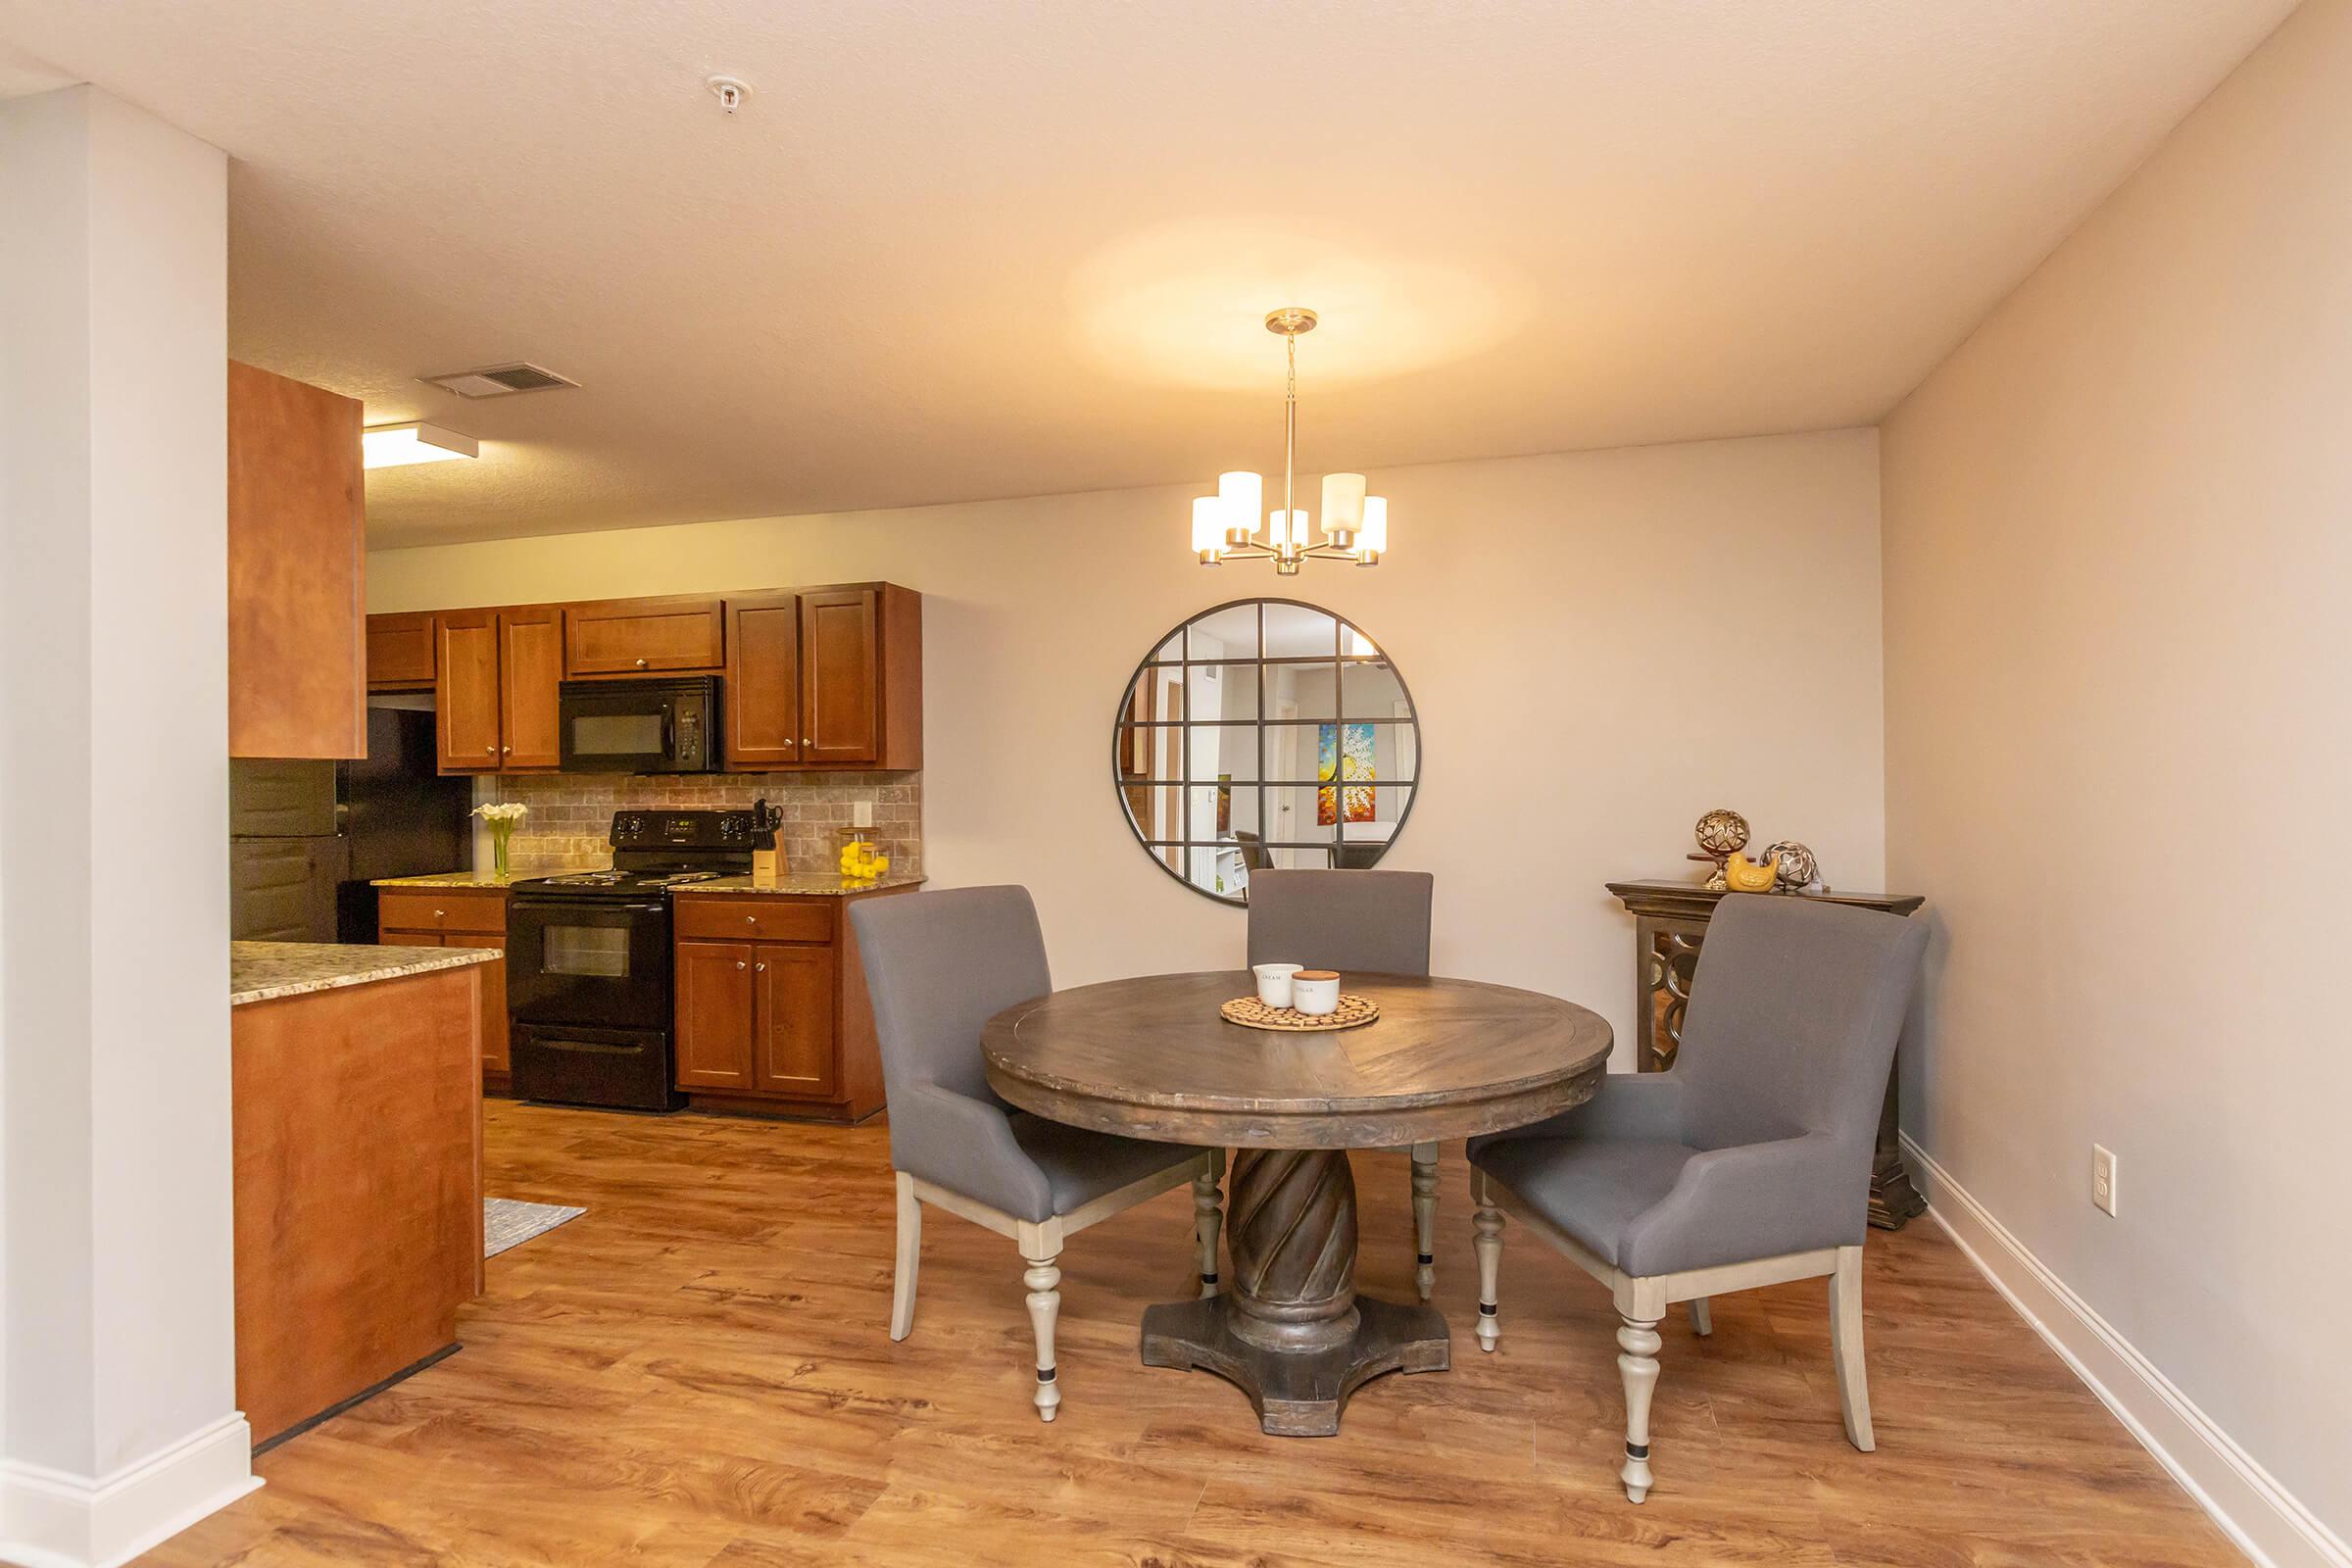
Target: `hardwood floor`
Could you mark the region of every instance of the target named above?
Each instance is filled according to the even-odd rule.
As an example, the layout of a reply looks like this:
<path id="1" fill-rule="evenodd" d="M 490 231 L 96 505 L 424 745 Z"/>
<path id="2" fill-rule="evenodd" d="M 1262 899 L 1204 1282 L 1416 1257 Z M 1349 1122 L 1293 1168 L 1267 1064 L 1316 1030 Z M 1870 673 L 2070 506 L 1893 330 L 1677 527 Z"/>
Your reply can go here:
<path id="1" fill-rule="evenodd" d="M 1104 1563 L 1163 1568 L 1321 1563 L 1978 1565 L 2240 1563 L 2233 1548 L 1931 1224 L 1869 1238 L 1864 1295 L 1878 1452 L 1859 1454 L 1841 1437 L 1822 1282 L 1718 1298 L 1711 1340 L 1694 1338 L 1680 1307 L 1668 1322 L 1652 1430 L 1657 1488 L 1639 1508 L 1622 1498 L 1613 1314 L 1599 1289 L 1514 1225 L 1504 1253 L 1502 1348 L 1478 1352 L 1466 1172 L 1453 1146 L 1443 1170 L 1438 1297 L 1454 1332 L 1454 1371 L 1380 1380 L 1357 1395 L 1336 1439 L 1262 1438 L 1241 1394 L 1208 1374 L 1144 1369 L 1137 1360 L 1141 1308 L 1192 1294 L 1191 1197 L 1181 1189 L 1075 1238 L 1062 1257 L 1061 1415 L 1049 1427 L 1035 1417 L 1020 1261 L 1007 1242 L 944 1214 L 928 1214 L 914 1334 L 889 1341 L 892 1189 L 884 1131 L 686 1117 L 641 1118 L 492 1102 L 486 1121 L 492 1194 L 588 1205 L 586 1216 L 489 1261 L 488 1294 L 464 1313 L 462 1352 L 258 1461 L 268 1486 L 139 1560 L 146 1565 L 659 1565 L 662 1568 Z M 1364 1290 L 1411 1298 L 1409 1165 L 1401 1153 L 1360 1158 Z"/>

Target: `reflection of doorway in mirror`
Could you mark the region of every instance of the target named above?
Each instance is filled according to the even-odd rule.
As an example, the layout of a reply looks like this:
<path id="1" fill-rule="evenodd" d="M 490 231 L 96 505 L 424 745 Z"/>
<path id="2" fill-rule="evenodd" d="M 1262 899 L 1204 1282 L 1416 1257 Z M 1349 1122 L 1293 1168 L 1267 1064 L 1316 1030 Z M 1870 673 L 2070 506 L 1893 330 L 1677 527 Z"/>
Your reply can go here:
<path id="1" fill-rule="evenodd" d="M 1309 776 L 1302 744 L 1309 729 L 1296 722 L 1284 722 L 1267 731 L 1267 777 L 1296 781 Z M 1309 819 L 1311 786 L 1292 785 L 1267 789 L 1273 819 L 1268 828 L 1269 840 L 1276 843 L 1302 838 L 1301 828 Z M 1294 870 L 1307 864 L 1307 852 L 1285 848 L 1269 852 L 1273 865 Z M 1295 721 L 1298 715 L 1298 704 L 1291 698 L 1275 701 L 1272 715 L 1276 720 Z M 1312 862 L 1318 866 L 1325 862 L 1319 856 Z"/>

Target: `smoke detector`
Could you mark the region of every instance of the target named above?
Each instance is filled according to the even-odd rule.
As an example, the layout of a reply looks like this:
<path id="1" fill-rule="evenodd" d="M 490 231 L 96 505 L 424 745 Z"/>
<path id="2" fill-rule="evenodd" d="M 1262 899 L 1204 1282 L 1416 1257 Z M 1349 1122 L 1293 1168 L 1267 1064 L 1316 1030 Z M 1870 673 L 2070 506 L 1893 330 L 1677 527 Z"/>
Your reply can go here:
<path id="1" fill-rule="evenodd" d="M 419 378 L 465 398 L 476 399 L 577 386 L 575 382 L 536 365 L 514 363 Z"/>

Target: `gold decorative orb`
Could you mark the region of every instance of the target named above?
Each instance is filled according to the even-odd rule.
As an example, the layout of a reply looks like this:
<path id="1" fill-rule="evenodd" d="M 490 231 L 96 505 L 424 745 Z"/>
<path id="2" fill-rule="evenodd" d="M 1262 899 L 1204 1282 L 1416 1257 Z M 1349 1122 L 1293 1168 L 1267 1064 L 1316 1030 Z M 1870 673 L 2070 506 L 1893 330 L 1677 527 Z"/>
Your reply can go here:
<path id="1" fill-rule="evenodd" d="M 1779 886 L 1783 891 L 1798 892 L 1812 885 L 1818 878 L 1818 866 L 1814 852 L 1798 841 L 1779 841 L 1765 852 L 1768 860 L 1777 860 Z"/>
<path id="2" fill-rule="evenodd" d="M 1696 821 L 1694 833 L 1699 848 L 1710 856 L 1719 857 L 1734 855 L 1743 849 L 1750 837 L 1749 823 L 1739 813 L 1726 808 L 1708 811 Z"/>

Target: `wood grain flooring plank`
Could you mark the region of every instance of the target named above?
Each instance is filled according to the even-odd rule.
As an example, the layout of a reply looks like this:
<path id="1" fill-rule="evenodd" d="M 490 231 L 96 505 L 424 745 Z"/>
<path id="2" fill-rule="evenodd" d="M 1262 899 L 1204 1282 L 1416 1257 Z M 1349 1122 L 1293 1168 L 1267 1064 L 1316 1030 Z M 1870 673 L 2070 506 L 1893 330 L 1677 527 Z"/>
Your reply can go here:
<path id="1" fill-rule="evenodd" d="M 1357 1394 L 1334 1439 L 1265 1438 L 1239 1391 L 1210 1375 L 1142 1367 L 1137 1350 L 1142 1308 L 1190 1295 L 1192 1203 L 1179 1190 L 1074 1238 L 1063 1255 L 1059 1419 L 1036 1420 L 1019 1265 L 1009 1242 L 941 1213 L 928 1216 L 914 1334 L 888 1340 L 893 1200 L 885 1128 L 589 1113 L 493 1101 L 485 1110 L 487 1180 L 495 1195 L 588 1206 L 588 1214 L 489 1261 L 487 1293 L 461 1316 L 462 1352 L 260 1459 L 268 1486 L 139 1559 L 146 1568 L 1268 1568 L 1787 1563 L 1821 1568 L 2214 1568 L 2242 1561 L 2218 1531 L 1932 1225 L 1869 1239 L 1864 1296 L 1879 1452 L 1861 1455 L 1841 1440 L 1823 1294 L 1816 1281 L 1718 1299 L 1710 1340 L 1668 1321 L 1653 1426 L 1658 1486 L 1641 1507 L 1626 1504 L 1614 1476 L 1621 1434 L 1614 1314 L 1600 1290 L 1516 1226 L 1505 1243 L 1502 1348 L 1490 1356 L 1457 1331 L 1452 1371 L 1384 1379 Z M 1360 1155 L 1361 1290 L 1409 1299 L 1413 1251 L 1405 1160 Z M 1443 1172 L 1438 1304 L 1460 1331 L 1476 1316 L 1465 1167 L 1449 1148 Z"/>

